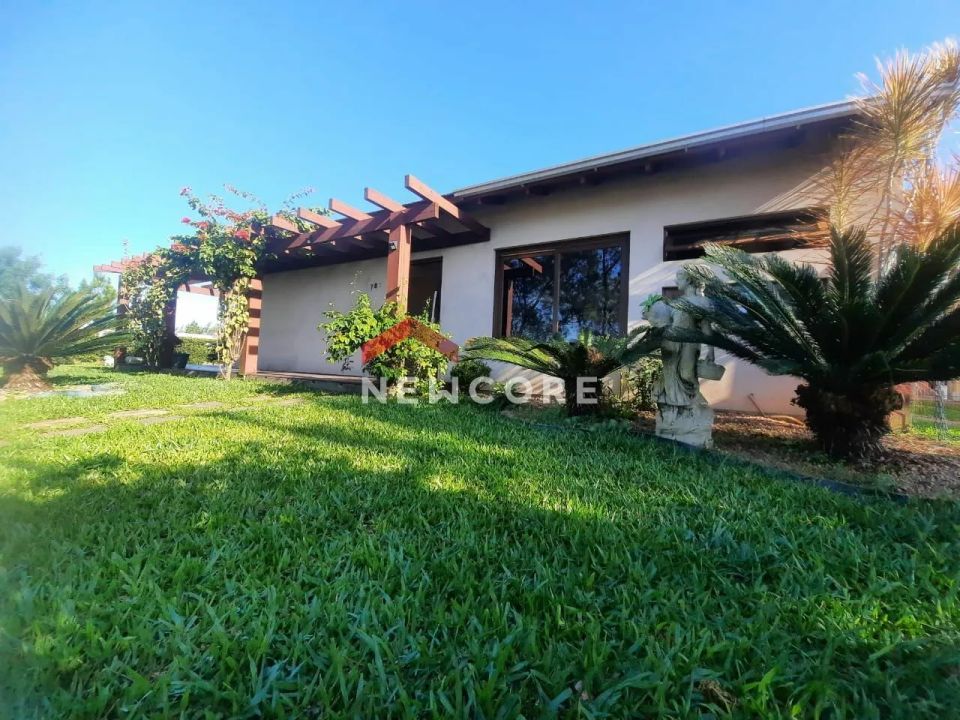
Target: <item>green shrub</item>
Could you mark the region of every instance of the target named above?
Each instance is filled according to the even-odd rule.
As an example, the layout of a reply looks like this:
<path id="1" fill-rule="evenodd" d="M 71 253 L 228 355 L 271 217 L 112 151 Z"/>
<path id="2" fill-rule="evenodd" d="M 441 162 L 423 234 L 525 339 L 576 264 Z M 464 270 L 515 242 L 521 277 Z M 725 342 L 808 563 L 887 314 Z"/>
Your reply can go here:
<path id="1" fill-rule="evenodd" d="M 467 358 L 457 363 L 451 371 L 451 377 L 457 378 L 458 382 L 458 388 L 460 393 L 467 393 L 471 383 L 478 378 L 487 378 L 491 377 L 492 371 L 489 365 L 480 360 L 471 358 Z M 478 385 L 478 389 L 488 391 L 491 387 L 489 383 L 482 383 Z"/>
<path id="2" fill-rule="evenodd" d="M 621 384 L 620 401 L 624 408 L 634 412 L 651 411 L 656 409 L 656 404 L 653 387 L 655 382 L 661 374 L 663 366 L 661 358 L 654 356 L 648 356 L 642 358 L 636 363 L 623 369 L 621 373 Z"/>
<path id="3" fill-rule="evenodd" d="M 187 353 L 189 364 L 209 364 L 217 362 L 216 349 L 216 339 L 184 338 L 177 344 L 176 351 L 183 353 Z"/>
<path id="4" fill-rule="evenodd" d="M 473 338 L 466 344 L 463 356 L 467 358 L 506 362 L 528 370 L 558 378 L 563 381 L 567 415 L 599 414 L 603 409 L 600 403 L 578 403 L 576 388 L 579 378 L 604 378 L 613 372 L 657 350 L 662 332 L 649 326 L 642 326 L 622 336 L 597 335 L 588 330 L 581 330 L 576 341 L 570 341 L 559 335 L 545 341 L 515 336 L 498 338 L 488 337 Z"/>
<path id="5" fill-rule="evenodd" d="M 369 295 L 360 292 L 353 308 L 346 312 L 333 309 L 324 313 L 328 321 L 319 325 L 317 329 L 327 334 L 327 358 L 332 362 L 341 362 L 344 369 L 349 369 L 352 357 L 365 343 L 409 317 L 413 317 L 428 327 L 440 333 L 440 325 L 429 320 L 429 309 L 418 316 L 409 316 L 401 312 L 396 303 L 388 302 L 377 309 L 373 308 Z M 445 356 L 415 339 L 409 338 L 395 345 L 365 365 L 362 369 L 375 378 L 385 378 L 391 387 L 404 378 L 414 378 L 419 393 L 426 393 L 430 378 L 437 379 L 446 371 L 448 361 Z"/>

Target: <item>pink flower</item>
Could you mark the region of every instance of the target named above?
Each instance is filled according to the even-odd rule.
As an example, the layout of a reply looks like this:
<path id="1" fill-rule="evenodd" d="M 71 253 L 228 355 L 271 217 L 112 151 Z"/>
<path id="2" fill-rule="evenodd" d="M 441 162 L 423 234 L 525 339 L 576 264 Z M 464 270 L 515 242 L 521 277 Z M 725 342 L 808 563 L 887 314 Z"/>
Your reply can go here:
<path id="1" fill-rule="evenodd" d="M 181 218 L 181 223 L 186 224 L 191 224 L 192 222 L 191 218 L 185 216 Z"/>
<path id="2" fill-rule="evenodd" d="M 249 241 L 251 234 L 250 230 L 246 228 L 243 228 L 238 230 L 234 233 L 235 237 L 236 237 L 245 241 Z"/>
<path id="3" fill-rule="evenodd" d="M 191 188 L 188 186 L 184 186 L 180 191 L 180 196 L 184 196 L 188 195 L 191 191 Z"/>

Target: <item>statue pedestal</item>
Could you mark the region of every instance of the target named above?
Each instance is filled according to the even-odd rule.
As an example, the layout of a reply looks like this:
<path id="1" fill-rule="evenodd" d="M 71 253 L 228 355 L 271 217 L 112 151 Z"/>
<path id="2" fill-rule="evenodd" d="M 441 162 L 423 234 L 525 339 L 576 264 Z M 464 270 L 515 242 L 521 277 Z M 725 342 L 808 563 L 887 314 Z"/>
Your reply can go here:
<path id="1" fill-rule="evenodd" d="M 708 449 L 713 447 L 712 434 L 712 427 L 714 419 L 714 412 L 708 405 L 699 403 L 688 406 L 675 406 L 662 403 L 658 403 L 658 408 L 656 416 L 656 434 L 661 437 L 680 442 L 693 446 Z"/>

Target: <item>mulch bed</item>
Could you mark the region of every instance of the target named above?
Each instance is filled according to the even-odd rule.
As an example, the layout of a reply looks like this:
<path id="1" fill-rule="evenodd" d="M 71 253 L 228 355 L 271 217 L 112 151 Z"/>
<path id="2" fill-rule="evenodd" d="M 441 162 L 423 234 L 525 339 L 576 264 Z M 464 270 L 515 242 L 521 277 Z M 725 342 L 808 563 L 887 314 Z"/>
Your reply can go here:
<path id="1" fill-rule="evenodd" d="M 794 418 L 761 416 L 753 414 L 719 411 L 716 415 L 713 435 L 716 451 L 801 474 L 869 487 L 890 490 L 917 497 L 960 497 L 960 442 L 952 441 L 941 442 L 909 433 L 899 432 L 885 436 L 883 456 L 874 462 L 849 465 L 833 461 L 817 450 L 806 427 Z M 639 420 L 641 430 L 652 432 L 654 422 L 652 412 Z"/>

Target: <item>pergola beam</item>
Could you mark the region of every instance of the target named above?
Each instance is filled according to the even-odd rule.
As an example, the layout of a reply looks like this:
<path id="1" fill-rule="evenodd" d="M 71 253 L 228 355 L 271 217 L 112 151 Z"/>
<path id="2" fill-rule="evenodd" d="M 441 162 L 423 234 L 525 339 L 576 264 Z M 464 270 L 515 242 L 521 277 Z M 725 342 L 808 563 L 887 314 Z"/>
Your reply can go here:
<path id="1" fill-rule="evenodd" d="M 178 291 L 193 294 L 208 295 L 213 297 L 217 297 L 221 294 L 216 288 L 211 285 L 205 285 L 186 283 L 178 287 Z"/>
<path id="2" fill-rule="evenodd" d="M 435 203 L 446 212 L 456 218 L 460 217 L 460 210 L 455 204 L 448 200 L 441 194 L 430 187 L 412 174 L 406 174 L 404 180 L 404 186 L 411 192 L 428 201 Z"/>
<path id="3" fill-rule="evenodd" d="M 395 212 L 381 211 L 365 220 L 349 220 L 334 228 L 325 228 L 301 234 L 287 246 L 292 250 L 305 245 L 315 245 L 350 237 L 363 236 L 390 230 L 399 225 L 404 225 L 439 218 L 439 207 L 431 202 L 424 201 L 407 206 L 404 210 Z"/>
<path id="4" fill-rule="evenodd" d="M 110 264 L 95 265 L 93 269 L 94 272 L 103 273 L 122 273 L 125 269 L 123 266 L 116 263 L 108 263 Z"/>
<path id="5" fill-rule="evenodd" d="M 365 200 L 385 210 L 393 212 L 403 211 L 405 205 L 370 187 L 364 188 L 364 196 Z"/>
<path id="6" fill-rule="evenodd" d="M 117 273 L 122 274 L 127 268 L 138 265 L 144 261 L 150 256 L 147 252 L 139 255 L 117 261 L 112 261 L 108 263 L 94 266 L 94 272 Z"/>
<path id="7" fill-rule="evenodd" d="M 329 202 L 329 209 L 332 211 L 351 219 L 359 221 L 371 219 L 371 215 L 348 204 L 336 198 L 331 198 Z"/>
<path id="8" fill-rule="evenodd" d="M 331 228 L 338 227 L 342 224 L 328 216 L 300 206 L 297 211 L 297 216 L 306 221 L 324 228 Z"/>
<path id="9" fill-rule="evenodd" d="M 299 234 L 300 231 L 296 224 L 285 217 L 280 215 L 271 216 L 270 225 L 278 229 Z"/>
<path id="10" fill-rule="evenodd" d="M 406 174 L 404 182 L 405 186 L 408 190 L 426 200 L 436 204 L 463 226 L 469 230 L 476 232 L 485 232 L 487 228 L 460 210 L 460 208 L 441 194 L 411 174 Z"/>

